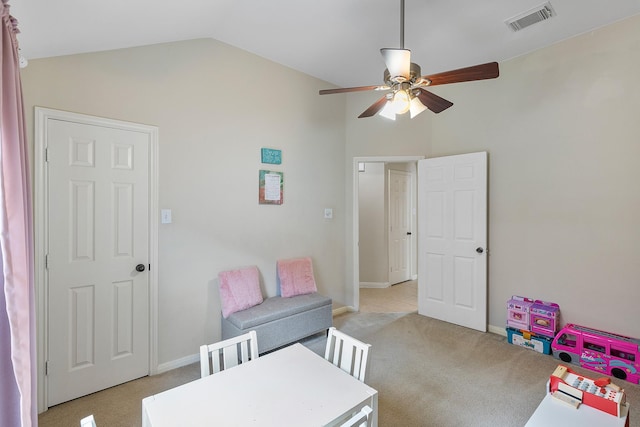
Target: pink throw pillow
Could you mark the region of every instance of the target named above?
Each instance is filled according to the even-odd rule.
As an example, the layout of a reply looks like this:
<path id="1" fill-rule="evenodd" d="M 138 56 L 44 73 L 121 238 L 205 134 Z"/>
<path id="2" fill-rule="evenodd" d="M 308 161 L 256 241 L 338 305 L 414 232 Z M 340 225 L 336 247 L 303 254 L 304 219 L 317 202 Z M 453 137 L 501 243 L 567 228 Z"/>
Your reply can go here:
<path id="1" fill-rule="evenodd" d="M 250 308 L 263 302 L 263 297 L 260 289 L 259 278 L 259 273 L 257 267 L 253 266 L 234 270 L 219 272 L 219 289 L 221 300 L 222 314 L 225 319 L 232 313 Z"/>
<path id="2" fill-rule="evenodd" d="M 289 297 L 317 292 L 317 289 L 314 277 L 311 258 L 310 257 L 296 259 L 280 260 L 277 263 L 277 271 L 280 282 L 280 291 L 282 297 Z"/>

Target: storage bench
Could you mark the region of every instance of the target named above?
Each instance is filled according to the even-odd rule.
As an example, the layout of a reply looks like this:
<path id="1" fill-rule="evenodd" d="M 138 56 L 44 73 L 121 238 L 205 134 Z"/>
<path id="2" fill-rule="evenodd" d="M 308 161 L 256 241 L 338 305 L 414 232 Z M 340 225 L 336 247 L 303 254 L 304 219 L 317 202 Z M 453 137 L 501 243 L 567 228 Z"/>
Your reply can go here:
<path id="1" fill-rule="evenodd" d="M 332 300 L 317 293 L 311 293 L 289 297 L 276 296 L 265 299 L 262 303 L 247 309 L 230 314 L 227 318 L 221 317 L 222 329 L 222 339 L 226 339 L 240 335 L 252 330 L 256 331 L 258 339 L 258 350 L 260 354 L 297 341 L 301 339 L 328 329 L 332 324 Z"/>

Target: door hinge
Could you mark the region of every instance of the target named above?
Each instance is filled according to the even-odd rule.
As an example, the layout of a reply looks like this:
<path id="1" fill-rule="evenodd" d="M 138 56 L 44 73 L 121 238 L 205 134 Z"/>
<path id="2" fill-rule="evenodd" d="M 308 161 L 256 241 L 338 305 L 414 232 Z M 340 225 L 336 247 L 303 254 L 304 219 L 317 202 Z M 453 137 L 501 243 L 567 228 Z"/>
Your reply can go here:
<path id="1" fill-rule="evenodd" d="M 45 162 L 48 162 L 48 148 L 45 148 L 44 150 L 44 154 Z"/>
<path id="2" fill-rule="evenodd" d="M 45 254 L 45 258 L 44 262 L 45 266 L 45 269 L 48 270 L 48 254 Z"/>
<path id="3" fill-rule="evenodd" d="M 47 361 L 49 360 L 45 361 L 45 366 L 44 368 L 45 372 L 45 376 L 47 376 L 49 372 L 49 361 Z"/>

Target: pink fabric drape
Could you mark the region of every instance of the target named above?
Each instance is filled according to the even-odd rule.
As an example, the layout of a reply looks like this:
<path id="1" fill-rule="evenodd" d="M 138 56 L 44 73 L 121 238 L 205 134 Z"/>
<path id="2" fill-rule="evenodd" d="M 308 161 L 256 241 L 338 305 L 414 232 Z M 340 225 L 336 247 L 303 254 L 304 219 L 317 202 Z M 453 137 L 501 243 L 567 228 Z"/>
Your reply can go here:
<path id="1" fill-rule="evenodd" d="M 26 132 L 19 67 L 19 57 L 16 36 L 18 31 L 17 22 L 9 13 L 8 0 L 2 0 L 1 8 L 2 24 L 0 30 L 0 43 L 2 50 L 0 57 L 0 246 L 2 253 L 2 285 L 4 296 L 0 301 L 0 331 L 8 331 L 8 341 L 5 332 L 3 341 L 11 342 L 8 349 L 3 345 L 2 350 L 4 363 L 0 364 L 2 383 L 0 387 L 1 397 L 8 396 L 8 403 L 0 402 L 0 426 L 37 427 L 36 371 L 34 275 L 33 264 L 33 240 L 31 198 Z M 10 358 L 4 357 L 10 352 Z M 12 397 L 17 396 L 17 402 Z"/>

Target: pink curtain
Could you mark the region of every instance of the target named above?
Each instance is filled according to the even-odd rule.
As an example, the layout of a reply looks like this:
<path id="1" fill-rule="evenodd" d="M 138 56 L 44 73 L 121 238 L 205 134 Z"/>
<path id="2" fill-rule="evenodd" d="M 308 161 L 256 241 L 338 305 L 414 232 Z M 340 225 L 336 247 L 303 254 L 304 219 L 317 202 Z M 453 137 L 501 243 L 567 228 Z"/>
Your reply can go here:
<path id="1" fill-rule="evenodd" d="M 1 52 L 0 57 L 0 248 L 2 252 L 2 285 L 3 295 L 0 299 L 0 376 L 0 425 L 8 427 L 24 427 L 37 426 L 35 322 L 32 213 L 30 196 L 31 192 L 28 165 L 28 156 L 21 85 L 19 69 L 19 57 L 16 36 L 18 32 L 16 20 L 10 16 L 8 0 L 2 0 L 1 8 L 2 24 L 0 31 Z"/>

